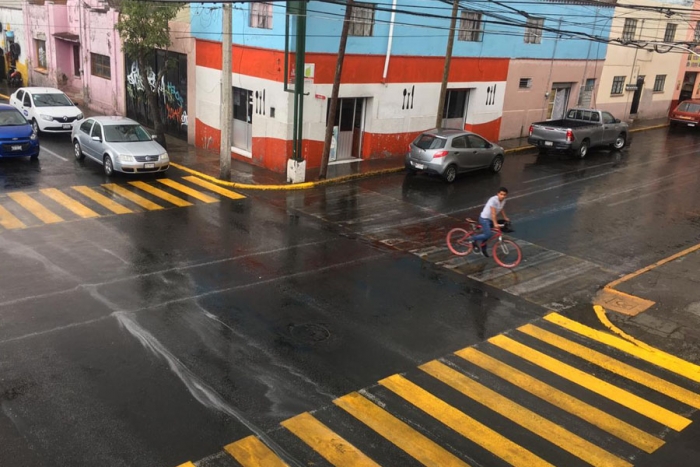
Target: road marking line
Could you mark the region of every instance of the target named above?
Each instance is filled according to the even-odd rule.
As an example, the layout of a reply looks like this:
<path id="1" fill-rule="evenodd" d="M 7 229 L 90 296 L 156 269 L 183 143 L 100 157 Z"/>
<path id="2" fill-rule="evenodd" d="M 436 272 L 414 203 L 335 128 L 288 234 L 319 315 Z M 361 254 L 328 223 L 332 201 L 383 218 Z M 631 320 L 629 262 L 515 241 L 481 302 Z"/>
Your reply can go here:
<path id="1" fill-rule="evenodd" d="M 224 449 L 229 454 L 244 467 L 287 467 L 286 463 L 282 461 L 279 457 L 254 435 L 252 435 L 225 446 Z"/>
<path id="2" fill-rule="evenodd" d="M 0 206 L 0 225 L 7 229 L 21 229 L 27 226 L 17 218 L 4 207 Z"/>
<path id="3" fill-rule="evenodd" d="M 184 463 L 177 467 L 196 467 L 194 463 L 187 461 L 189 462 Z"/>
<path id="4" fill-rule="evenodd" d="M 700 366 L 694 364 L 649 346 L 642 347 L 632 342 L 586 326 L 563 316 L 557 313 L 551 313 L 543 318 L 549 321 L 578 334 L 627 353 L 648 362 L 696 382 L 700 384 Z"/>
<path id="5" fill-rule="evenodd" d="M 77 201 L 55 188 L 40 189 L 43 194 L 60 204 L 82 218 L 90 218 L 99 217 L 99 214 L 81 203 Z"/>
<path id="6" fill-rule="evenodd" d="M 212 197 L 188 187 L 173 180 L 169 179 L 157 179 L 158 182 L 179 191 L 184 193 L 206 203 L 214 203 L 218 201 L 218 200 Z"/>
<path id="7" fill-rule="evenodd" d="M 132 213 L 133 211 L 86 186 L 72 186 L 73 189 L 94 201 L 116 214 L 121 214 Z"/>
<path id="8" fill-rule="evenodd" d="M 338 406 L 346 411 L 424 465 L 446 467 L 469 467 L 467 464 L 442 447 L 400 420 L 356 392 L 354 392 L 332 401 Z"/>
<path id="9" fill-rule="evenodd" d="M 19 192 L 14 192 L 12 193 L 8 193 L 8 196 L 46 224 L 62 222 L 62 218 L 49 210 L 25 193 Z"/>
<path id="10" fill-rule="evenodd" d="M 164 209 L 163 207 L 137 194 L 130 191 L 119 185 L 115 184 L 103 184 L 103 187 L 127 199 L 148 210 L 157 210 Z"/>
<path id="11" fill-rule="evenodd" d="M 70 160 L 48 149 L 44 146 L 40 146 L 40 151 L 43 151 L 48 153 L 64 161 L 66 161 Z"/>
<path id="12" fill-rule="evenodd" d="M 598 291 L 593 300 L 593 305 L 599 305 L 622 314 L 630 316 L 635 316 L 653 306 L 656 302 L 648 300 L 613 289 L 607 287 Z"/>
<path id="13" fill-rule="evenodd" d="M 514 467 L 548 467 L 552 465 L 529 451 L 438 398 L 419 386 L 399 375 L 394 375 L 379 381 L 380 384 L 414 405 L 444 424 L 477 444 Z"/>
<path id="14" fill-rule="evenodd" d="M 620 278 L 607 284 L 605 288 L 613 288 L 621 283 L 633 278 L 658 267 L 669 262 L 693 252 L 700 249 L 700 244 L 698 244 L 680 252 L 663 259 L 652 264 Z"/>
<path id="15" fill-rule="evenodd" d="M 220 187 L 214 184 L 193 176 L 184 176 L 183 179 L 195 184 L 196 184 L 209 190 L 232 199 L 241 199 L 246 197 L 240 194 Z"/>
<path id="16" fill-rule="evenodd" d="M 538 327 L 528 324 L 517 329 L 520 331 L 558 348 L 626 378 L 648 387 L 697 409 L 700 409 L 700 395 L 613 358 Z"/>
<path id="17" fill-rule="evenodd" d="M 337 467 L 341 467 L 345 466 L 350 467 L 381 467 L 355 447 L 308 413 L 303 413 L 280 423 L 332 464 Z"/>
<path id="18" fill-rule="evenodd" d="M 555 445 L 594 466 L 601 467 L 632 467 L 632 464 L 614 455 L 560 426 L 503 396 L 461 373 L 438 361 L 433 360 L 419 367 L 420 369 L 472 399 L 498 413 Z M 483 447 L 490 450 L 488 446 Z"/>
<path id="19" fill-rule="evenodd" d="M 454 353 L 459 357 L 493 374 L 554 406 L 574 415 L 632 445 L 648 453 L 654 452 L 663 445 L 664 441 L 639 429 L 634 426 L 533 377 L 490 356 L 481 352 L 474 348 L 466 348 Z"/>
<path id="20" fill-rule="evenodd" d="M 690 424 L 690 420 L 634 394 L 580 370 L 524 345 L 504 335 L 498 335 L 487 341 L 549 371 L 613 401 L 677 431 L 681 431 Z"/>
<path id="21" fill-rule="evenodd" d="M 165 200 L 179 207 L 185 207 L 192 206 L 193 204 L 185 200 L 170 194 L 160 189 L 159 189 L 140 181 L 133 181 L 128 183 L 129 184 L 149 193 L 160 198 Z"/>

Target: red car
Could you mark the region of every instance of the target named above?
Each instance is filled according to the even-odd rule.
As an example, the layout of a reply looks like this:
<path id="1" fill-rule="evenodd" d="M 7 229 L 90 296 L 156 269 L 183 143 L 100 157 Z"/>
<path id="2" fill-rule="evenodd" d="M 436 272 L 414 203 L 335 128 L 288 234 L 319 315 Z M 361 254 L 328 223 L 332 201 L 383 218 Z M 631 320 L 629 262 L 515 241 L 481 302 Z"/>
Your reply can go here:
<path id="1" fill-rule="evenodd" d="M 700 100 L 686 100 L 679 104 L 672 112 L 670 116 L 670 126 L 677 126 L 682 125 L 691 127 L 700 126 Z"/>

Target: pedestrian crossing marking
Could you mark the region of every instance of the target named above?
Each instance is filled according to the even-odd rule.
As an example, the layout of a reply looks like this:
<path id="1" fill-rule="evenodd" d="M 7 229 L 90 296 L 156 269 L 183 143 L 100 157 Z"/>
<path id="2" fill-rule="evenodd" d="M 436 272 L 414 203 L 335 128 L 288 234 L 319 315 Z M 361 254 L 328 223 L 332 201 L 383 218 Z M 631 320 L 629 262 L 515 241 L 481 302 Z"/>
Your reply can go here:
<path id="1" fill-rule="evenodd" d="M 560 426 L 503 396 L 461 373 L 438 361 L 434 360 L 419 367 L 420 369 L 465 395 L 545 439 L 562 449 L 582 459 L 594 467 L 632 467 L 632 464 L 616 456 Z"/>
<path id="2" fill-rule="evenodd" d="M 514 467 L 552 467 L 552 465 L 531 452 L 438 398 L 419 386 L 399 375 L 394 375 L 379 381 L 379 383 L 463 436 L 471 440 Z"/>
<path id="3" fill-rule="evenodd" d="M 286 428 L 294 434 L 336 467 L 381 467 L 354 446 L 335 433 L 309 413 L 304 413 L 280 423 Z"/>
<path id="4" fill-rule="evenodd" d="M 206 203 L 213 203 L 217 202 L 217 199 L 195 190 L 173 180 L 169 179 L 158 179 L 157 181 L 162 184 L 179 191 L 184 193 L 194 198 Z"/>
<path id="5" fill-rule="evenodd" d="M 0 225 L 7 229 L 21 229 L 26 227 L 26 225 L 18 219 L 4 207 L 0 206 Z"/>
<path id="6" fill-rule="evenodd" d="M 613 401 L 677 431 L 681 431 L 690 424 L 691 420 L 676 414 L 671 411 L 607 382 L 524 345 L 504 335 L 498 335 L 488 340 L 488 342 L 510 352 L 519 357 L 529 361 L 549 371 Z"/>
<path id="7" fill-rule="evenodd" d="M 467 464 L 439 445 L 364 397 L 356 391 L 333 401 L 337 406 L 343 409 L 382 436 L 424 465 L 444 467 L 469 467 Z"/>
<path id="8" fill-rule="evenodd" d="M 61 217 L 51 211 L 25 193 L 21 192 L 8 193 L 8 197 L 9 197 L 31 213 L 32 214 L 46 224 L 61 222 L 64 220 Z"/>
<path id="9" fill-rule="evenodd" d="M 287 464 L 284 462 L 271 450 L 254 435 L 249 436 L 224 447 L 225 451 L 244 467 L 287 467 Z"/>
<path id="10" fill-rule="evenodd" d="M 99 204 L 116 214 L 123 214 L 132 213 L 132 210 L 120 204 L 101 194 L 86 186 L 74 186 L 73 189 L 78 192 Z"/>
<path id="11" fill-rule="evenodd" d="M 604 332 L 596 330 L 565 317 L 557 313 L 551 313 L 543 318 L 544 319 L 568 330 L 631 355 L 689 379 L 700 384 L 700 366 L 694 364 L 657 349 L 650 348 L 650 351 L 628 341 Z"/>
<path id="12" fill-rule="evenodd" d="M 141 196 L 126 189 L 122 186 L 115 184 L 104 184 L 103 187 L 109 190 L 122 197 L 127 199 L 144 208 L 148 210 L 160 210 L 165 208 Z"/>
<path id="13" fill-rule="evenodd" d="M 181 207 L 185 207 L 192 206 L 193 204 L 183 199 L 170 194 L 158 188 L 152 186 L 140 181 L 133 181 L 128 183 L 129 184 L 160 198 L 165 200 L 177 206 Z"/>
<path id="14" fill-rule="evenodd" d="M 493 374 L 543 400 L 550 404 L 576 416 L 630 444 L 648 453 L 654 452 L 663 445 L 664 441 L 635 427 L 630 424 L 537 379 L 474 348 L 470 347 L 454 352 L 457 356 Z"/>
<path id="15" fill-rule="evenodd" d="M 77 201 L 55 188 L 40 189 L 43 194 L 60 204 L 82 218 L 90 218 L 99 217 L 99 214 L 81 203 Z"/>
<path id="16" fill-rule="evenodd" d="M 648 387 L 697 409 L 700 409 L 700 395 L 655 376 L 608 356 L 584 346 L 576 343 L 533 325 L 529 324 L 517 329 L 522 332 L 586 360 L 614 373 Z"/>
<path id="17" fill-rule="evenodd" d="M 188 462 L 184 463 L 177 467 L 197 467 L 191 462 Z"/>
<path id="18" fill-rule="evenodd" d="M 207 189 L 208 190 L 227 197 L 231 199 L 241 199 L 246 197 L 240 194 L 223 188 L 219 186 L 194 176 L 187 176 L 182 178 L 183 179 Z"/>

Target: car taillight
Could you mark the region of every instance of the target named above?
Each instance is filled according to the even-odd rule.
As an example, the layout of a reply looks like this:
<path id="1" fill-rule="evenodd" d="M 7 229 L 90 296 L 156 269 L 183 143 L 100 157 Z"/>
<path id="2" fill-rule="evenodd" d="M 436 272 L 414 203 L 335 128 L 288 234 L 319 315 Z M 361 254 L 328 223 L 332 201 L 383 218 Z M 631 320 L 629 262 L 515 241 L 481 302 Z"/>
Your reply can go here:
<path id="1" fill-rule="evenodd" d="M 567 129 L 566 136 L 567 143 L 568 142 L 573 142 L 575 139 L 573 133 L 574 132 L 570 129 Z"/>
<path id="2" fill-rule="evenodd" d="M 448 155 L 448 151 L 438 151 L 440 152 L 436 152 L 433 156 L 433 159 L 440 158 L 444 157 Z"/>
<path id="3" fill-rule="evenodd" d="M 529 135 L 531 136 L 533 132 L 533 125 L 530 125 L 529 130 Z"/>
<path id="4" fill-rule="evenodd" d="M 408 146 L 408 152 L 410 153 L 412 151 L 412 147 L 410 143 Z"/>

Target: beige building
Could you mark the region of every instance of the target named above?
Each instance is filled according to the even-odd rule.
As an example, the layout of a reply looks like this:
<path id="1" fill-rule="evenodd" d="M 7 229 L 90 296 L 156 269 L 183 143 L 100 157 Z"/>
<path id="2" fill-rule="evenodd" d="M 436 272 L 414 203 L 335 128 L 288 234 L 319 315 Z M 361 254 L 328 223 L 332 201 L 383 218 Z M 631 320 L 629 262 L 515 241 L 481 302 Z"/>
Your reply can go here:
<path id="1" fill-rule="evenodd" d="M 692 8 L 694 0 L 683 0 L 659 2 L 648 0 L 619 0 L 616 8 L 610 34 L 611 41 L 619 40 L 628 45 L 615 45 L 621 42 L 613 42 L 609 45 L 596 95 L 594 97 L 595 107 L 610 111 L 615 116 L 623 120 L 648 119 L 663 117 L 668 114 L 676 89 L 681 62 L 686 60 L 686 55 L 678 52 L 678 48 L 668 47 L 663 45 L 686 40 L 689 26 L 686 14 L 666 14 L 674 9 Z M 649 7 L 649 10 L 639 8 L 640 5 Z M 624 5 L 635 5 L 631 9 Z M 644 45 L 637 48 L 632 44 Z M 663 14 L 661 8 L 667 9 Z"/>

